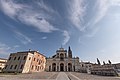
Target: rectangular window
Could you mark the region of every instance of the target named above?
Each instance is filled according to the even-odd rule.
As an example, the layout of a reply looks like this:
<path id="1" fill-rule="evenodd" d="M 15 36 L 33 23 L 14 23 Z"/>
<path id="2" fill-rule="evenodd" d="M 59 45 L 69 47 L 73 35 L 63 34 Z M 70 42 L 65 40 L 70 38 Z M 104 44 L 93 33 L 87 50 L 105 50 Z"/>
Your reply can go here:
<path id="1" fill-rule="evenodd" d="M 26 56 L 25 55 L 23 60 L 26 60 Z"/>
<path id="2" fill-rule="evenodd" d="M 29 57 L 29 60 L 31 60 L 31 57 Z"/>
<path id="3" fill-rule="evenodd" d="M 8 65 L 6 65 L 5 68 L 6 69 Z"/>
<path id="4" fill-rule="evenodd" d="M 33 64 L 31 69 L 33 70 L 34 69 L 34 65 Z"/>
<path id="5" fill-rule="evenodd" d="M 20 69 L 23 69 L 23 66 L 25 65 L 21 65 Z"/>
<path id="6" fill-rule="evenodd" d="M 37 70 L 38 72 L 39 70 L 39 65 Z"/>
<path id="7" fill-rule="evenodd" d="M 18 68 L 17 67 L 17 65 L 15 65 L 14 69 Z"/>
<path id="8" fill-rule="evenodd" d="M 13 59 L 16 60 L 16 57 Z"/>
<path id="9" fill-rule="evenodd" d="M 12 69 L 13 65 L 11 65 L 10 69 Z"/>
<path id="10" fill-rule="evenodd" d="M 35 62 L 35 57 L 34 60 Z"/>
<path id="11" fill-rule="evenodd" d="M 40 59 L 38 65 L 42 64 L 41 63 L 41 60 Z"/>
<path id="12" fill-rule="evenodd" d="M 11 60 L 11 57 L 9 57 L 9 60 Z"/>
<path id="13" fill-rule="evenodd" d="M 39 60 L 40 59 L 37 59 L 37 63 Z"/>
<path id="14" fill-rule="evenodd" d="M 18 60 L 20 60 L 20 56 L 19 55 Z"/>
<path id="15" fill-rule="evenodd" d="M 37 69 L 37 65 L 35 69 L 36 71 Z"/>

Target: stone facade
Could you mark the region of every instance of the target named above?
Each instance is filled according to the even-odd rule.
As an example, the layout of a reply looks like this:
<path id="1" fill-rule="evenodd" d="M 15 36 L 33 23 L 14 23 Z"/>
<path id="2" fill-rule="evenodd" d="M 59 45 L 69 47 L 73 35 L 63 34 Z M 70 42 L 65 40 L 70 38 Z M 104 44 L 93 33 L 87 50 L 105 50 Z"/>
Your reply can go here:
<path id="1" fill-rule="evenodd" d="M 44 71 L 45 67 L 46 59 L 46 57 L 37 51 L 25 51 L 23 52 L 11 53 L 4 69 L 3 68 L 3 72 L 17 72 L 22 73 L 37 72 Z"/>
<path id="2" fill-rule="evenodd" d="M 51 57 L 47 58 L 46 67 L 46 69 L 44 70 L 49 71 L 78 71 L 80 67 L 79 62 L 79 57 L 72 57 L 72 49 L 71 51 L 70 46 L 68 50 L 68 51 L 63 48 L 59 48 L 56 52 L 56 54 Z"/>
<path id="3" fill-rule="evenodd" d="M 7 59 L 0 58 L 0 72 L 2 72 L 3 68 L 4 68 L 7 61 Z"/>
<path id="4" fill-rule="evenodd" d="M 113 65 L 111 64 L 107 64 L 103 65 L 93 64 L 93 68 L 91 70 L 91 74 L 99 75 L 110 76 L 118 76 L 118 74 L 115 69 Z"/>
<path id="5" fill-rule="evenodd" d="M 115 63 L 117 64 L 112 64 L 112 65 L 120 74 L 120 63 Z"/>
<path id="6" fill-rule="evenodd" d="M 104 60 L 103 63 L 103 65 L 101 65 L 100 61 L 97 57 L 97 63 L 99 64 L 92 64 L 91 73 L 92 74 L 100 75 L 109 76 L 119 76 L 120 74 L 120 63 L 114 64 L 113 65 L 109 59 L 107 65 Z"/>
<path id="7" fill-rule="evenodd" d="M 88 62 L 80 62 L 80 70 L 78 70 L 82 73 L 86 73 L 91 74 L 92 63 Z"/>

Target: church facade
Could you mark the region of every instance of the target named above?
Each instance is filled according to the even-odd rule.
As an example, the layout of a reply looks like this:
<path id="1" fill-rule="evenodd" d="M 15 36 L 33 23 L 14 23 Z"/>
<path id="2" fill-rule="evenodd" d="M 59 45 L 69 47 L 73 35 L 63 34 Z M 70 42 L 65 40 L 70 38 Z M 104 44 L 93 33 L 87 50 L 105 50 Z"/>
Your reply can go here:
<path id="1" fill-rule="evenodd" d="M 80 66 L 79 63 L 79 57 L 73 57 L 72 55 L 72 51 L 70 47 L 69 47 L 68 51 L 61 47 L 62 48 L 59 48 L 56 52 L 56 54 L 51 57 L 47 58 L 46 63 L 46 69 L 44 70 L 49 71 L 79 71 Z"/>

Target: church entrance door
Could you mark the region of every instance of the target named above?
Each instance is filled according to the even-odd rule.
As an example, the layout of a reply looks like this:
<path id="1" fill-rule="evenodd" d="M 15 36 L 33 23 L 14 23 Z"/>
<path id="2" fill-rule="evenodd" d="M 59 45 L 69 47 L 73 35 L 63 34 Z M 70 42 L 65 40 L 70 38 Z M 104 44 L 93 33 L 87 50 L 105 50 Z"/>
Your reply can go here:
<path id="1" fill-rule="evenodd" d="M 72 64 L 70 63 L 68 63 L 68 71 L 72 71 Z"/>
<path id="2" fill-rule="evenodd" d="M 64 71 L 64 64 L 62 62 L 60 65 L 60 71 Z"/>
<path id="3" fill-rule="evenodd" d="M 52 66 L 52 71 L 56 71 L 56 63 L 53 63 Z"/>

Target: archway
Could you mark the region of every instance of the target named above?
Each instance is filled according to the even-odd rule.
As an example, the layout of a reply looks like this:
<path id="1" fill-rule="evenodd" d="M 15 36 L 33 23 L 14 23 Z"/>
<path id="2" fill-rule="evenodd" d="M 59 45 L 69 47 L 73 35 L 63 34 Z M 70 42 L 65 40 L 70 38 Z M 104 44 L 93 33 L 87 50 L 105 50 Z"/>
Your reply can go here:
<path id="1" fill-rule="evenodd" d="M 60 71 L 64 71 L 64 64 L 62 62 L 60 65 Z"/>
<path id="2" fill-rule="evenodd" d="M 56 63 L 53 63 L 52 66 L 52 71 L 56 71 Z"/>
<path id="3" fill-rule="evenodd" d="M 68 63 L 68 71 L 72 71 L 72 64 L 70 63 Z"/>
<path id="4" fill-rule="evenodd" d="M 51 66 L 49 66 L 49 71 L 51 71 Z"/>

